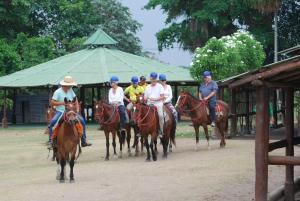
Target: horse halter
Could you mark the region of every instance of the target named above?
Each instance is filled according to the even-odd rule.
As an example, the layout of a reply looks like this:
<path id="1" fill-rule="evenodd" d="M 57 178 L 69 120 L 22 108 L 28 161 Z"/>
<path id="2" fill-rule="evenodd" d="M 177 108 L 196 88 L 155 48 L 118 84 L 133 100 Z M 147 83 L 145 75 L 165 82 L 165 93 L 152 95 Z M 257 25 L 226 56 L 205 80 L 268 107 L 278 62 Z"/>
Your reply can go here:
<path id="1" fill-rule="evenodd" d="M 192 109 L 188 110 L 189 109 L 185 110 L 184 111 L 183 107 L 186 103 L 188 96 L 188 94 L 183 94 L 185 95 L 180 95 L 178 98 L 177 102 L 175 106 L 176 107 L 180 110 L 184 112 L 191 112 L 197 109 L 203 105 L 207 105 L 207 101 L 205 100 L 199 100 L 200 102 L 197 106 Z M 183 101 L 179 102 L 183 96 L 183 99 L 184 97 Z"/>
<path id="2" fill-rule="evenodd" d="M 116 113 L 119 114 L 116 111 L 117 111 L 116 107 L 112 106 L 113 108 L 113 112 L 111 116 L 106 120 L 104 120 L 104 111 L 105 109 L 102 103 L 100 107 L 97 103 L 96 106 L 96 110 L 95 117 L 99 117 L 99 123 L 103 125 L 111 125 L 115 123 L 116 122 L 111 121 L 115 115 Z M 100 110 L 100 112 L 97 111 Z"/>
<path id="3" fill-rule="evenodd" d="M 78 121 L 77 117 L 77 113 L 73 110 L 68 110 L 70 111 L 66 111 L 65 110 L 64 115 L 63 117 L 65 122 L 68 122 L 72 124 L 72 123 L 76 123 Z M 76 117 L 74 119 L 70 120 L 70 116 L 73 115 Z M 74 105 L 70 106 L 73 107 L 73 106 Z"/>

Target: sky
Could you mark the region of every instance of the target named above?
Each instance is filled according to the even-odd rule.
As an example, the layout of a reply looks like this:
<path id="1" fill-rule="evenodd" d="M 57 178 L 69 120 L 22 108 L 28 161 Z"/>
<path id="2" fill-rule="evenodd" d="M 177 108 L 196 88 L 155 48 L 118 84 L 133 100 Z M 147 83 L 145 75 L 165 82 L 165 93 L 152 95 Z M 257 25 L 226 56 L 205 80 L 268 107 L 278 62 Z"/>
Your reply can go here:
<path id="1" fill-rule="evenodd" d="M 161 10 L 157 8 L 154 10 L 146 10 L 142 8 L 147 4 L 148 0 L 119 0 L 123 5 L 129 7 L 131 13 L 134 19 L 143 25 L 142 29 L 136 34 L 140 38 L 143 49 L 143 51 L 148 51 L 154 53 L 158 59 L 164 62 L 174 66 L 189 66 L 191 62 L 192 58 L 191 54 L 187 51 L 182 51 L 184 50 L 178 48 L 170 49 L 165 49 L 161 52 L 158 51 L 157 42 L 155 35 L 158 31 L 167 26 L 165 24 L 166 15 Z M 174 46 L 180 46 L 175 44 Z"/>

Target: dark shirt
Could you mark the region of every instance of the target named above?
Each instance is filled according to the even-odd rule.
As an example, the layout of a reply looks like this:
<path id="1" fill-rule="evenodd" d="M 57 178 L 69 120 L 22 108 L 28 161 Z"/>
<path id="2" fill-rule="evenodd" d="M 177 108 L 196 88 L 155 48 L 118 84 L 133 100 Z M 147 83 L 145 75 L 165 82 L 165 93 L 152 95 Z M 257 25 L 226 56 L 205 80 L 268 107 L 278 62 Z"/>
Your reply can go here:
<path id="1" fill-rule="evenodd" d="M 201 94 L 202 98 L 204 98 L 208 96 L 210 94 L 215 91 L 217 92 L 218 88 L 218 86 L 216 82 L 214 81 L 209 82 L 207 85 L 204 83 L 202 83 L 199 87 L 199 91 Z M 216 96 L 214 96 L 209 99 L 212 101 L 216 101 Z"/>

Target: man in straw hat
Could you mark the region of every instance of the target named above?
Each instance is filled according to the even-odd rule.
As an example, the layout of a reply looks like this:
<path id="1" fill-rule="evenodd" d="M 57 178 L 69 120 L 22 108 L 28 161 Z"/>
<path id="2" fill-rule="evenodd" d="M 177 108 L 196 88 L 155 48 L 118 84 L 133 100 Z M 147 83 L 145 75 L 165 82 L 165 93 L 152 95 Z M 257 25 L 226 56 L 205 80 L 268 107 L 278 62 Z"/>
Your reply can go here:
<path id="1" fill-rule="evenodd" d="M 65 104 L 64 99 L 67 98 L 67 100 L 72 101 L 76 96 L 72 88 L 73 86 L 77 86 L 77 84 L 73 79 L 71 76 L 65 76 L 63 80 L 59 83 L 61 87 L 58 88 L 54 93 L 51 101 L 51 105 L 54 106 L 56 111 L 55 114 L 50 122 L 49 127 L 48 125 L 49 131 L 49 147 L 47 148 L 51 148 L 53 144 L 52 140 L 52 136 L 53 128 L 57 123 L 60 119 L 65 110 Z M 82 147 L 91 146 L 91 144 L 86 141 L 86 125 L 85 121 L 79 113 L 79 104 L 77 98 L 76 101 L 76 109 L 78 114 L 78 118 L 83 127 L 83 132 L 81 140 L 81 143 Z"/>

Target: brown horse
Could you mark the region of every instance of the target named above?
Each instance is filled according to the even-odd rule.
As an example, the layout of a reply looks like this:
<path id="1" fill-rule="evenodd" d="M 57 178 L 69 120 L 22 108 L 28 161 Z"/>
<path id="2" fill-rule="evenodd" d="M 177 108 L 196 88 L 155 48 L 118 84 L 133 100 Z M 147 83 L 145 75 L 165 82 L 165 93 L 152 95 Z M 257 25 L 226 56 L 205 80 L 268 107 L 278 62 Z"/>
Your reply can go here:
<path id="1" fill-rule="evenodd" d="M 155 106 L 148 106 L 144 104 L 140 103 L 139 103 L 137 104 L 136 104 L 134 109 L 137 114 L 136 119 L 136 121 L 138 125 L 140 133 L 144 140 L 144 144 L 147 150 L 147 156 L 146 161 L 150 161 L 150 154 L 148 138 L 149 134 L 151 136 L 151 140 L 150 145 L 153 162 L 157 160 L 156 150 L 154 148 L 154 144 L 157 144 L 157 136 L 159 123 L 158 122 L 158 117 L 157 110 Z"/>
<path id="2" fill-rule="evenodd" d="M 76 108 L 75 101 L 76 103 L 76 98 L 73 99 L 73 101 L 69 101 L 65 98 L 64 103 L 65 101 L 65 111 L 63 115 L 63 121 L 60 125 L 58 130 L 57 139 L 57 147 L 54 152 L 57 152 L 57 162 L 59 166 L 60 164 L 60 175 L 58 175 L 60 182 L 64 182 L 65 181 L 65 177 L 64 168 L 68 160 L 70 167 L 70 182 L 74 182 L 74 175 L 73 170 L 76 157 L 77 147 L 78 145 L 79 150 L 77 158 L 78 158 L 81 152 L 80 141 L 80 135 L 77 130 L 75 124 L 79 121 L 77 118 Z"/>
<path id="3" fill-rule="evenodd" d="M 99 123 L 104 131 L 106 139 L 106 155 L 105 160 L 109 160 L 109 133 L 112 133 L 113 140 L 112 144 L 114 151 L 114 155 L 115 159 L 117 157 L 116 148 L 116 136 L 117 134 L 119 138 L 120 148 L 120 152 L 119 156 L 121 159 L 122 155 L 122 145 L 125 144 L 125 139 L 126 137 L 128 148 L 128 152 L 129 156 L 131 155 L 130 142 L 131 135 L 130 133 L 130 129 L 129 125 L 126 125 L 127 136 L 122 135 L 119 131 L 119 126 L 120 118 L 119 113 L 117 107 L 109 104 L 104 101 L 100 100 L 101 101 L 95 102 L 94 110 L 95 112 L 94 116 L 95 120 Z"/>
<path id="4" fill-rule="evenodd" d="M 45 114 L 45 119 L 48 126 L 55 113 L 55 109 L 49 104 L 45 109 L 46 109 Z M 49 130 L 48 127 L 47 127 L 44 132 L 44 134 L 49 134 Z"/>
<path id="5" fill-rule="evenodd" d="M 181 92 L 178 98 L 176 105 L 180 113 L 184 112 L 188 112 L 190 115 L 192 120 L 196 135 L 196 150 L 199 144 L 199 128 L 201 125 L 204 129 L 207 141 L 209 148 L 209 140 L 208 129 L 207 125 L 211 123 L 208 116 L 207 111 L 207 101 L 197 99 L 187 92 Z M 216 122 L 216 129 L 220 132 L 221 136 L 220 148 L 221 147 L 225 147 L 226 143 L 225 140 L 225 133 L 227 133 L 228 129 L 228 117 L 229 111 L 227 103 L 219 100 L 217 101 Z M 188 109 L 184 109 L 185 106 Z"/>

